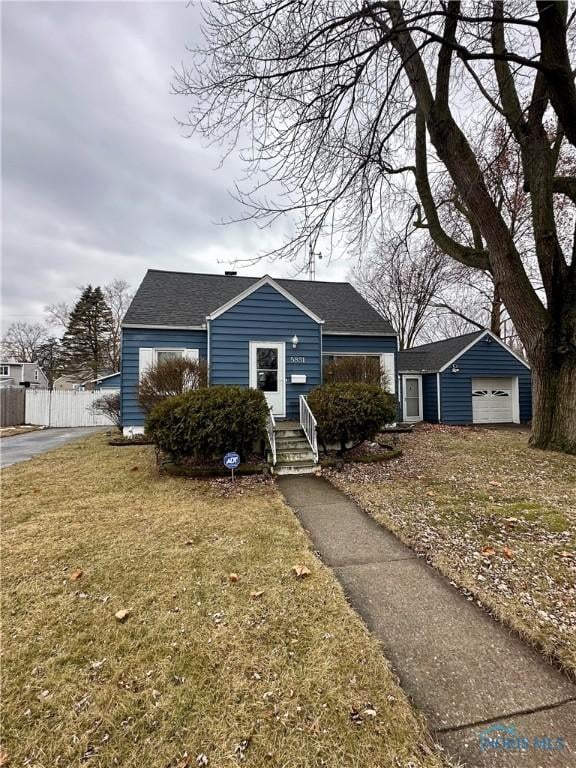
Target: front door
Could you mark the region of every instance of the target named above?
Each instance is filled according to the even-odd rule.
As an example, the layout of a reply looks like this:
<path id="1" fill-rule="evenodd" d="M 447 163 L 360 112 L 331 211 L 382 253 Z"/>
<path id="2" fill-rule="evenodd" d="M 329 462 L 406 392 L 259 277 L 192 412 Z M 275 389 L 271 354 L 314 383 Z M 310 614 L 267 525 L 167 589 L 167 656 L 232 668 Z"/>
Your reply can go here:
<path id="1" fill-rule="evenodd" d="M 422 410 L 422 381 L 420 376 L 403 376 L 404 404 L 404 420 L 407 422 L 421 421 L 423 417 Z"/>
<path id="2" fill-rule="evenodd" d="M 285 350 L 283 342 L 250 342 L 250 386 L 263 392 L 274 416 L 285 417 Z"/>

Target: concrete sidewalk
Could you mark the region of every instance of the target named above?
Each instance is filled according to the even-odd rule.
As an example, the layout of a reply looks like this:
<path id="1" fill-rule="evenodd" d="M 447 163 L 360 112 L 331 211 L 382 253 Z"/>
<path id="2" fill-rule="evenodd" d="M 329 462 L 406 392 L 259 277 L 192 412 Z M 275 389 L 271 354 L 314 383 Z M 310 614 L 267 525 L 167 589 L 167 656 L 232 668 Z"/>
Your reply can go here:
<path id="1" fill-rule="evenodd" d="M 416 706 L 426 715 L 434 736 L 449 752 L 471 768 L 505 768 L 509 766 L 566 768 L 576 764 L 576 687 L 535 652 L 462 595 L 441 576 L 327 481 L 318 477 L 279 477 L 280 489 L 308 532 L 321 559 L 333 569 L 352 605 L 383 644 L 383 650 Z M 515 728 L 504 748 L 497 749 L 482 733 L 495 724 Z M 498 732 L 488 734 L 494 739 Z"/>

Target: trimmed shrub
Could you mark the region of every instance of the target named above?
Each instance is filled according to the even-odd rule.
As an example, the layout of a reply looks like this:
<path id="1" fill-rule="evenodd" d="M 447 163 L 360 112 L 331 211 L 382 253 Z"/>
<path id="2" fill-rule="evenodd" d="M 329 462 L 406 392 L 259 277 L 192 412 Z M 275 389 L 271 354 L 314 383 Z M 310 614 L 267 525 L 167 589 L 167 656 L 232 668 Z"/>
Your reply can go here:
<path id="1" fill-rule="evenodd" d="M 90 413 L 96 415 L 103 415 L 108 417 L 118 429 L 121 429 L 120 400 L 120 393 L 116 392 L 109 392 L 93 402 L 89 407 Z"/>
<path id="2" fill-rule="evenodd" d="M 383 426 L 396 420 L 397 416 L 397 406 L 396 399 L 377 385 L 357 383 L 335 383 L 321 385 L 310 392 L 307 401 L 318 423 L 318 437 L 325 450 L 328 443 L 337 442 L 340 446 L 340 453 L 344 454 L 348 443 L 352 442 L 356 444 L 368 439 L 372 439 Z"/>
<path id="3" fill-rule="evenodd" d="M 221 456 L 228 451 L 237 451 L 243 459 L 256 441 L 264 439 L 266 435 L 266 422 L 269 409 L 264 395 L 261 391 L 233 386 L 215 386 L 190 391 L 163 401 L 153 408 L 146 421 L 146 433 L 160 448 L 177 459 L 188 456 L 210 459 Z"/>
<path id="4" fill-rule="evenodd" d="M 149 414 L 156 405 L 167 398 L 176 396 L 190 390 L 206 387 L 207 383 L 207 367 L 206 362 L 187 359 L 180 357 L 171 357 L 149 368 L 141 379 L 138 390 L 138 401 L 145 414 Z"/>

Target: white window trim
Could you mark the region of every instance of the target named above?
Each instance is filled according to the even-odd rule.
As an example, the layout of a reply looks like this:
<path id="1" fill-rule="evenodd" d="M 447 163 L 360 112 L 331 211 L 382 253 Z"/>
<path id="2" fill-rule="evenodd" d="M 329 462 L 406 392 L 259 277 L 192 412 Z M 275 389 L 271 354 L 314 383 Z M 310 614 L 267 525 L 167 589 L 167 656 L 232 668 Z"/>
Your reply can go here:
<path id="1" fill-rule="evenodd" d="M 10 366 L 8 365 L 1 365 L 0 368 L 0 376 L 3 376 L 10 377 Z M 4 368 L 6 372 L 2 372 Z"/>
<path id="2" fill-rule="evenodd" d="M 379 357 L 381 369 L 385 370 L 390 380 L 391 390 L 391 394 L 396 395 L 396 377 L 395 352 L 362 351 L 356 351 L 352 352 L 346 351 L 322 351 L 322 372 L 324 368 L 323 357 L 352 357 L 356 356 L 367 357 Z M 388 359 L 392 358 L 392 370 L 388 373 L 387 366 L 383 363 L 388 355 Z"/>
<path id="3" fill-rule="evenodd" d="M 402 411 L 403 421 L 407 423 L 415 423 L 423 421 L 423 399 L 422 374 L 402 374 Z M 406 417 L 406 378 L 417 378 L 419 381 L 419 417 Z"/>

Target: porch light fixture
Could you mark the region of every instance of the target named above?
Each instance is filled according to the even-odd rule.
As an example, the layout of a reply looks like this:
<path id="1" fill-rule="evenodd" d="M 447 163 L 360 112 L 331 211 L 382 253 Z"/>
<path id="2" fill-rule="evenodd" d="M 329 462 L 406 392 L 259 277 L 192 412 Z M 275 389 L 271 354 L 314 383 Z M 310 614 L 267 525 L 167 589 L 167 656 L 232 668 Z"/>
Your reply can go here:
<path id="1" fill-rule="evenodd" d="M 299 339 L 297 335 L 295 334 L 292 338 L 292 347 L 295 348 L 296 348 L 299 342 Z"/>
<path id="2" fill-rule="evenodd" d="M 453 364 L 452 367 L 452 373 L 456 374 L 457 373 L 458 373 L 460 369 L 458 368 L 456 364 Z"/>

